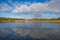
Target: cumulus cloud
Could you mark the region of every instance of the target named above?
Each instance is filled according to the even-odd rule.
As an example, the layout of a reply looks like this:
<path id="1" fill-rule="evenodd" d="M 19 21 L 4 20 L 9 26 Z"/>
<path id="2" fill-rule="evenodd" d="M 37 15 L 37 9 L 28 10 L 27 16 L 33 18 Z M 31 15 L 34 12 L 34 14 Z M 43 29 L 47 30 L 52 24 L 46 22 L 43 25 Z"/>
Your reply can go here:
<path id="1" fill-rule="evenodd" d="M 13 13 L 37 13 L 42 12 L 40 11 L 47 9 L 45 7 L 49 4 L 45 4 L 37 3 L 32 3 L 32 4 L 28 6 L 29 5 L 23 4 L 24 5 L 20 5 L 20 7 L 15 8 L 13 11 Z"/>
<path id="2" fill-rule="evenodd" d="M 48 8 L 52 11 L 56 12 L 60 12 L 60 0 L 52 0 L 48 6 Z"/>
<path id="3" fill-rule="evenodd" d="M 5 3 L 0 4 L 0 12 L 9 12 L 9 11 L 13 13 L 45 13 L 45 12 L 59 12 L 60 13 L 60 0 L 52 0 L 50 2 L 46 2 L 46 3 L 34 2 L 34 3 L 24 2 L 24 3 L 23 2 L 20 2 L 20 3 L 17 1 L 16 2 L 12 2 L 12 0 L 8 0 L 8 2 L 9 4 Z M 12 7 L 10 5 L 12 5 Z M 9 4 L 11 4 L 9 5 Z"/>
<path id="4" fill-rule="evenodd" d="M 0 4 L 0 12 L 7 12 L 12 10 L 12 6 L 11 8 L 7 3 L 4 3 Z"/>
<path id="5" fill-rule="evenodd" d="M 28 6 L 27 4 L 23 4 L 18 7 L 17 7 L 11 12 L 16 13 L 34 13 L 47 12 L 60 12 L 60 0 L 51 0 L 51 2 L 47 3 L 33 3 Z"/>

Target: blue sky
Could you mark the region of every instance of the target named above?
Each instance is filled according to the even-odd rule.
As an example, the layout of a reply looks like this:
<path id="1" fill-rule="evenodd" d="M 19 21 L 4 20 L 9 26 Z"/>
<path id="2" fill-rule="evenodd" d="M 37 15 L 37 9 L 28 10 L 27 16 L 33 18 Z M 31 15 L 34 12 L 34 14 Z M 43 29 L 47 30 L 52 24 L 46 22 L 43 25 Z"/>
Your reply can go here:
<path id="1" fill-rule="evenodd" d="M 47 1 L 48 2 L 52 0 L 10 0 L 13 2 L 17 2 L 15 1 L 20 2 L 39 2 L 43 3 Z M 4 2 L 8 3 L 8 0 L 0 0 L 0 3 Z"/>
<path id="2" fill-rule="evenodd" d="M 60 5 L 59 7 L 60 3 L 60 0 L 0 0 L 0 17 L 5 17 L 9 18 L 7 17 L 12 18 L 55 18 L 60 17 Z"/>

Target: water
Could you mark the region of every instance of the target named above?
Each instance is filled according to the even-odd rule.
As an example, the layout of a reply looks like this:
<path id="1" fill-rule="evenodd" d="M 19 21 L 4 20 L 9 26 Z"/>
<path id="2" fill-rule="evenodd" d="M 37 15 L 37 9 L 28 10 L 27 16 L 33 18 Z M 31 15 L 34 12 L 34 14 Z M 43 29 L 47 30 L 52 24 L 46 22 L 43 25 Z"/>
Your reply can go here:
<path id="1" fill-rule="evenodd" d="M 47 22 L 22 22 L 18 23 L 0 23 L 0 28 L 11 28 L 15 27 L 26 28 L 60 28 L 60 23 L 55 23 L 49 22 L 51 23 Z"/>
<path id="2" fill-rule="evenodd" d="M 42 38 L 43 39 L 47 38 L 47 39 L 50 38 L 51 39 L 50 36 L 47 35 L 52 35 L 53 34 L 53 36 L 55 35 L 55 36 L 57 36 L 57 38 L 56 39 L 58 39 L 58 37 L 60 36 L 60 23 L 53 23 L 53 22 L 20 22 L 20 23 L 0 23 L 0 37 L 2 37 L 4 39 L 6 36 L 8 36 L 8 35 L 13 35 L 10 37 L 10 36 L 9 36 L 9 39 L 11 39 L 11 37 L 13 37 L 13 39 L 15 39 L 15 36 L 17 37 L 18 40 L 19 38 L 21 36 L 21 37 L 24 37 L 22 39 L 24 38 L 24 39 L 28 39 L 29 38 L 31 39 L 31 38 L 34 39 L 34 38 L 40 38 L 40 39 Z M 29 36 L 26 38 L 26 36 Z M 21 35 L 19 36 L 19 35 Z M 17 35 L 18 35 L 18 36 Z M 57 35 L 58 35 L 58 36 Z M 3 36 L 3 37 L 2 36 Z M 7 38 L 6 39 L 7 39 Z"/>

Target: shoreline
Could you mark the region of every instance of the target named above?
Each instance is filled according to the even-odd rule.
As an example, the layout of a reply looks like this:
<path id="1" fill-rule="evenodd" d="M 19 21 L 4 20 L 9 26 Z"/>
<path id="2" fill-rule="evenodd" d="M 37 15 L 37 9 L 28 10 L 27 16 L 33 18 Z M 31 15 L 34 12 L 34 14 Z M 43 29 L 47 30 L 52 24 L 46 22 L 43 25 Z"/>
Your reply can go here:
<path id="1" fill-rule="evenodd" d="M 21 19 L 0 19 L 0 23 L 4 23 L 9 22 L 7 23 L 14 22 L 53 22 L 60 23 L 60 20 L 54 19 L 27 19 L 29 20 Z"/>

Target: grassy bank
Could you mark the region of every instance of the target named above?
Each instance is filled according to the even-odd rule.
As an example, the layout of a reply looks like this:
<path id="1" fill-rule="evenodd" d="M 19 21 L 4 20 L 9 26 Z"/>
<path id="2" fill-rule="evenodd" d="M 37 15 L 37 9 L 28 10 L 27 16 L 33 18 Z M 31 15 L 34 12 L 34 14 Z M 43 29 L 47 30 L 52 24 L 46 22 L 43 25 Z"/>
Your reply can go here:
<path id="1" fill-rule="evenodd" d="M 21 19 L 2 19 L 4 18 L 0 19 L 0 22 L 60 22 L 60 18 L 59 20 L 57 19 L 27 19 L 29 20 Z"/>
<path id="2" fill-rule="evenodd" d="M 33 20 L 28 20 L 28 22 L 60 22 L 60 20 L 54 19 L 31 19 Z"/>

